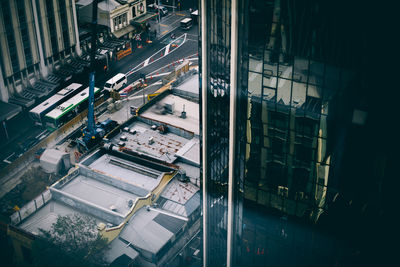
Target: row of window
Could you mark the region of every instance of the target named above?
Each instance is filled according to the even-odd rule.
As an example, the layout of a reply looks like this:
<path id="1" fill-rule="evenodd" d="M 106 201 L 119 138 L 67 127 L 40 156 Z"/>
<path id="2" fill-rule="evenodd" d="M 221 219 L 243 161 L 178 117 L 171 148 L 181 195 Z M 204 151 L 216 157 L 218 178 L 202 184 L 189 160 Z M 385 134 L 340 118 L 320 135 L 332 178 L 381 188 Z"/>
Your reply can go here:
<path id="1" fill-rule="evenodd" d="M 113 23 L 115 32 L 117 30 L 118 30 L 127 25 L 127 13 L 123 13 L 125 14 L 122 14 L 114 18 L 113 19 Z"/>
<path id="2" fill-rule="evenodd" d="M 9 1 L 4 1 L 2 8 L 3 14 L 5 31 L 7 39 L 12 68 L 13 72 L 18 72 L 20 69 L 17 52 L 16 42 L 15 38 L 14 31 L 11 14 L 11 10 Z"/>
<path id="3" fill-rule="evenodd" d="M 70 46 L 69 30 L 68 26 L 67 11 L 66 2 L 64 1 L 58 1 L 60 18 L 61 20 L 62 33 L 64 44 L 65 52 L 68 53 L 71 51 L 68 49 Z"/>

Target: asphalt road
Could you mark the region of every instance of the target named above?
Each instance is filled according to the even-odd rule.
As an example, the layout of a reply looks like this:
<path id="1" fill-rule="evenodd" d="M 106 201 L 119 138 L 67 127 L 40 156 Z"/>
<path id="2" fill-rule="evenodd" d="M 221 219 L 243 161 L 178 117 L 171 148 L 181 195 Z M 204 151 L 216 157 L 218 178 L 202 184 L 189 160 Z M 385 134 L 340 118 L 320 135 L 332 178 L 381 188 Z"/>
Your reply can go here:
<path id="1" fill-rule="evenodd" d="M 135 48 L 132 54 L 122 59 L 118 62 L 113 64 L 112 69 L 104 75 L 96 76 L 96 86 L 103 87 L 105 82 L 106 81 L 114 76 L 118 73 L 127 73 L 132 69 L 139 65 L 164 47 L 174 40 L 169 37 L 171 33 L 175 34 L 176 38 L 186 33 L 187 35 L 186 42 L 179 47 L 175 49 L 169 54 L 161 59 L 134 73 L 128 77 L 128 83 L 131 83 L 139 78 L 139 74 L 148 74 L 159 68 L 167 65 L 170 63 L 186 57 L 197 53 L 198 49 L 198 43 L 197 36 L 198 28 L 197 24 L 188 31 L 183 31 L 182 29 L 178 28 L 170 32 L 160 39 L 155 41 L 151 44 L 148 44 L 141 49 Z"/>
<path id="2" fill-rule="evenodd" d="M 169 36 L 172 32 L 177 38 L 186 33 L 186 41 L 180 46 L 172 51 L 167 55 L 156 61 L 156 60 L 139 71 L 135 72 L 128 76 L 128 84 L 138 80 L 140 74 L 149 74 L 171 63 L 191 55 L 196 55 L 198 50 L 198 26 L 194 25 L 190 30 L 186 31 L 179 28 L 179 22 L 183 17 L 176 14 L 171 14 L 163 18 L 162 23 L 171 22 L 170 26 L 166 27 L 167 31 L 161 38 L 155 40 L 150 44 L 143 44 L 143 48 L 134 48 L 133 53 L 118 61 L 111 64 L 110 70 L 106 73 L 97 73 L 95 82 L 96 86 L 102 88 L 107 80 L 119 73 L 127 73 L 134 68 L 153 56 L 158 51 L 167 46 L 169 42 L 175 41 Z M 44 130 L 31 125 L 24 130 L 23 135 L 20 139 L 27 140 L 31 140 L 29 147 L 20 147 L 25 145 L 24 143 L 20 144 L 12 143 L 2 148 L 0 152 L 0 170 L 8 165 L 3 160 L 9 157 L 15 151 L 15 155 L 10 158 L 10 161 L 19 154 L 28 149 L 38 142 L 37 138 L 38 134 Z M 152 93 L 158 89 L 157 82 L 162 78 L 158 77 L 147 81 L 149 87 L 143 92 L 139 91 L 134 94 L 138 95 L 143 94 L 147 95 Z M 73 80 L 73 82 L 88 84 L 88 81 L 82 80 Z M 139 97 L 134 105 L 140 105 L 143 101 Z M 157 84 L 151 87 L 152 82 Z M 27 117 L 28 114 L 23 115 Z"/>

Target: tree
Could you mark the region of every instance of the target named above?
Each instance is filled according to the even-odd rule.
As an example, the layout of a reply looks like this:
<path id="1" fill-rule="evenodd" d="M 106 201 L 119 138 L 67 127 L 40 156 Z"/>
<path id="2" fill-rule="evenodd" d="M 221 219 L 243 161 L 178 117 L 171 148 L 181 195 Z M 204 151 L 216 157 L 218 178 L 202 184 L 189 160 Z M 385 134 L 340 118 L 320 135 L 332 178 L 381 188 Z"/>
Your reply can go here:
<path id="1" fill-rule="evenodd" d="M 87 216 L 76 214 L 64 216 L 58 216 L 57 220 L 51 227 L 50 231 L 39 229 L 40 233 L 40 237 L 34 242 L 33 249 L 34 264 L 37 266 L 98 266 L 105 265 L 104 252 L 107 248 L 107 240 L 98 233 L 96 223 L 93 218 Z"/>

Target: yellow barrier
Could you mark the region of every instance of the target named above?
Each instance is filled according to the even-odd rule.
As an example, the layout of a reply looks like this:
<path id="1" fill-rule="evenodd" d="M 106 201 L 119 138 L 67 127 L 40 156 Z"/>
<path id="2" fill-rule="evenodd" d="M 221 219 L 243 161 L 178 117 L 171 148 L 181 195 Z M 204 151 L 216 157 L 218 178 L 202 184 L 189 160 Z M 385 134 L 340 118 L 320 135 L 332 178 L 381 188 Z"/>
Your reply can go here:
<path id="1" fill-rule="evenodd" d="M 144 197 L 137 198 L 134 203 L 128 215 L 124 221 L 119 225 L 115 227 L 101 230 L 100 233 L 104 238 L 107 238 L 109 243 L 113 241 L 120 233 L 125 225 L 129 220 L 132 216 L 135 213 L 141 208 L 151 204 L 155 202 L 159 197 L 161 193 L 164 189 L 166 185 L 170 182 L 177 172 L 173 171 L 174 172 L 167 173 L 162 177 L 160 182 L 154 190 Z"/>
<path id="2" fill-rule="evenodd" d="M 119 51 L 118 53 L 117 51 L 117 60 L 119 60 L 128 55 L 132 53 L 132 50 L 130 46 L 128 49 Z"/>

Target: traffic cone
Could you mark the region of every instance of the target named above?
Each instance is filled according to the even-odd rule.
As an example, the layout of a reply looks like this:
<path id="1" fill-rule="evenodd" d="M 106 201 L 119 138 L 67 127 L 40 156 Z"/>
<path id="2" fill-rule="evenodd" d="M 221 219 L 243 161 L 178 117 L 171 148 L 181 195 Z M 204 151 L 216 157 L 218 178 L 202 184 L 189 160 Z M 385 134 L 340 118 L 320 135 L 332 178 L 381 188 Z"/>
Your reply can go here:
<path id="1" fill-rule="evenodd" d="M 155 60 L 152 58 L 151 57 L 150 62 L 153 62 Z"/>
<path id="2" fill-rule="evenodd" d="M 153 76 L 150 76 L 150 79 L 153 79 Z"/>
<path id="3" fill-rule="evenodd" d="M 163 52 L 161 52 L 161 58 L 163 56 Z"/>

